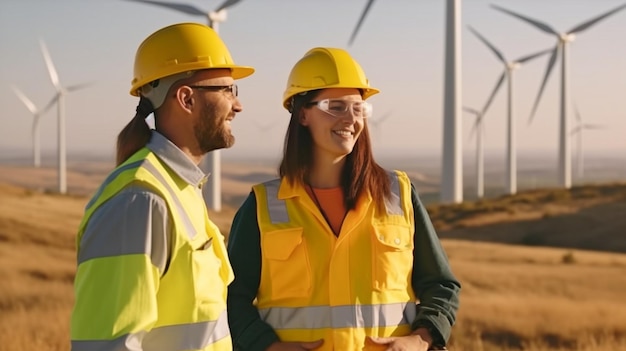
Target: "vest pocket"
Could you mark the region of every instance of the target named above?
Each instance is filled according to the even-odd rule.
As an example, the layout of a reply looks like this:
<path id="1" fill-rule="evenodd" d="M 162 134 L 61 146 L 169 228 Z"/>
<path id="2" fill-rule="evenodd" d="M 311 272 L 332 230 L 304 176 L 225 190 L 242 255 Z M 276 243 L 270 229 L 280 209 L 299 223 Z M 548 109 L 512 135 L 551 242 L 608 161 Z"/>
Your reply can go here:
<path id="1" fill-rule="evenodd" d="M 403 290 L 410 286 L 410 276 L 413 264 L 413 240 L 410 227 L 399 225 L 374 225 L 372 241 L 373 251 L 372 265 L 373 279 L 373 288 L 378 291 L 391 290 Z"/>
<path id="2" fill-rule="evenodd" d="M 264 233 L 262 241 L 262 251 L 265 258 L 264 263 L 268 265 L 268 270 L 263 269 L 264 272 L 269 274 L 269 279 L 261 279 L 266 282 L 271 286 L 272 299 L 276 299 L 309 296 L 311 288 L 311 269 L 307 251 L 306 243 L 303 237 L 303 228 L 290 228 Z"/>
<path id="3" fill-rule="evenodd" d="M 192 251 L 191 254 L 192 263 L 191 261 L 195 295 L 199 305 L 208 302 L 214 303 L 220 301 L 223 297 L 224 291 L 224 283 L 221 277 L 220 270 L 222 263 L 215 253 L 210 241 Z"/>

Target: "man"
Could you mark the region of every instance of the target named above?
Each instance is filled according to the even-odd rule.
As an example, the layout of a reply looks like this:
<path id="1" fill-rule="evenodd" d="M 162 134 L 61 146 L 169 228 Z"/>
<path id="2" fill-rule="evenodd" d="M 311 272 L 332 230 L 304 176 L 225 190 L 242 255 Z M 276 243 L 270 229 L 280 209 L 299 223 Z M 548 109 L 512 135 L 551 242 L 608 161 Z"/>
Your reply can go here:
<path id="1" fill-rule="evenodd" d="M 75 281 L 75 302 L 71 323 L 71 345 L 73 351 L 94 350 L 232 350 L 226 311 L 226 288 L 234 277 L 227 258 L 222 235 L 208 217 L 201 190 L 206 178 L 198 166 L 202 156 L 213 150 L 233 146 L 234 140 L 229 123 L 242 108 L 234 80 L 254 73 L 254 68 L 235 65 L 226 46 L 211 28 L 197 23 L 182 23 L 163 28 L 149 36 L 137 49 L 131 95 L 140 97 L 136 115 L 119 134 L 117 144 L 117 167 L 108 177 L 88 204 L 78 232 L 77 245 L 77 271 Z M 154 111 L 156 130 L 150 130 L 144 119 Z"/>

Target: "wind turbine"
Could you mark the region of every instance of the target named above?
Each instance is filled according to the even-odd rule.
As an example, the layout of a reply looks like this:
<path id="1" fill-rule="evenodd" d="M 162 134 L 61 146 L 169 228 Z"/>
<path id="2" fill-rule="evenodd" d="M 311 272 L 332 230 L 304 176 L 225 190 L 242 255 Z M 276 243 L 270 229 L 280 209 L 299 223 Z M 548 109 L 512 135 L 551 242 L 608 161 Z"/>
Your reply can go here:
<path id="1" fill-rule="evenodd" d="M 64 194 L 67 192 L 66 174 L 66 146 L 65 123 L 65 95 L 70 92 L 81 89 L 90 85 L 90 83 L 83 83 L 67 87 L 63 87 L 60 83 L 58 74 L 51 59 L 50 55 L 43 40 L 40 40 L 40 44 L 42 52 L 48 71 L 52 83 L 55 88 L 56 92 L 53 102 L 56 102 L 58 110 L 58 189 L 59 193 Z"/>
<path id="2" fill-rule="evenodd" d="M 127 0 L 131 1 L 149 4 L 163 7 L 178 11 L 189 15 L 205 17 L 207 20 L 209 26 L 218 32 L 219 23 L 226 21 L 227 17 L 226 9 L 240 2 L 242 0 L 227 0 L 215 9 L 212 11 L 206 11 L 189 4 L 184 4 L 171 2 L 147 0 Z"/>
<path id="3" fill-rule="evenodd" d="M 217 212 L 221 211 L 221 150 L 215 150 L 210 152 L 202 159 L 200 167 L 210 174 L 207 184 L 203 189 L 204 196 L 207 207 Z M 218 34 L 219 23 L 226 21 L 227 17 L 227 8 L 231 7 L 240 2 L 242 0 L 227 0 L 224 2 L 213 11 L 204 11 L 192 5 L 169 2 L 148 0 L 127 0 L 131 1 L 149 4 L 168 8 L 194 16 L 201 16 L 206 18 L 210 27 Z"/>
<path id="4" fill-rule="evenodd" d="M 579 181 L 583 181 L 584 168 L 583 163 L 584 156 L 583 153 L 583 130 L 603 129 L 605 127 L 601 125 L 583 123 L 583 121 L 578 109 L 577 106 L 574 106 L 577 123 L 570 133 L 572 135 L 577 135 L 577 165 L 578 177 Z"/>
<path id="5" fill-rule="evenodd" d="M 508 89 L 507 100 L 507 145 L 506 168 L 506 190 L 508 194 L 515 194 L 517 191 L 517 171 L 516 148 L 516 141 L 513 92 L 513 74 L 516 69 L 520 68 L 522 64 L 552 51 L 551 49 L 545 50 L 529 55 L 520 58 L 512 61 L 507 61 L 504 55 L 482 35 L 472 27 L 468 26 L 469 30 L 493 52 L 500 62 L 504 65 L 504 69 L 488 101 L 488 105 L 492 101 L 505 79 L 507 80 Z"/>
<path id="6" fill-rule="evenodd" d="M 491 5 L 492 8 L 517 18 L 530 24 L 544 32 L 553 35 L 557 37 L 557 43 L 553 50 L 546 69 L 545 75 L 536 99 L 530 118 L 529 123 L 532 121 L 542 94 L 550 74 L 556 62 L 558 54 L 561 53 L 561 80 L 560 113 L 559 148 L 559 162 L 558 173 L 560 185 L 566 188 L 571 188 L 571 157 L 568 121 L 569 95 L 568 50 L 568 44 L 574 40 L 575 34 L 585 30 L 611 15 L 625 8 L 626 4 L 623 4 L 609 11 L 584 22 L 563 33 L 558 32 L 549 25 L 545 23 L 508 10 L 496 5 Z"/>
<path id="7" fill-rule="evenodd" d="M 462 99 L 461 90 L 461 33 L 460 29 L 461 19 L 461 0 L 446 0 L 446 35 L 445 58 L 444 103 L 443 149 L 441 193 L 441 201 L 445 203 L 459 203 L 463 201 L 462 156 L 462 136 L 461 103 Z M 368 0 L 365 8 L 349 41 L 349 45 L 353 42 L 374 0 Z"/>
<path id="8" fill-rule="evenodd" d="M 483 128 L 483 118 L 485 110 L 479 111 L 469 107 L 464 107 L 463 110 L 474 115 L 476 119 L 472 131 L 476 131 L 476 166 L 477 182 L 476 186 L 477 192 L 477 198 L 480 199 L 484 197 L 484 159 L 483 136 L 484 129 Z"/>
<path id="9" fill-rule="evenodd" d="M 41 116 L 51 108 L 56 99 L 54 97 L 43 109 L 39 110 L 33 102 L 20 90 L 14 86 L 12 88 L 17 96 L 23 103 L 26 107 L 33 115 L 33 122 L 31 132 L 32 141 L 33 145 L 33 167 L 39 168 L 41 163 L 40 144 L 40 135 L 39 124 Z"/>
<path id="10" fill-rule="evenodd" d="M 368 124 L 372 126 L 372 132 L 377 131 L 375 132 L 380 133 L 382 125 L 391 115 L 391 112 L 387 112 L 382 116 L 378 118 L 368 118 L 367 120 Z"/>
<path id="11" fill-rule="evenodd" d="M 261 134 L 265 134 L 276 125 L 276 123 L 271 121 L 267 123 L 263 124 L 257 121 L 258 120 L 253 120 L 254 123 L 261 132 Z"/>

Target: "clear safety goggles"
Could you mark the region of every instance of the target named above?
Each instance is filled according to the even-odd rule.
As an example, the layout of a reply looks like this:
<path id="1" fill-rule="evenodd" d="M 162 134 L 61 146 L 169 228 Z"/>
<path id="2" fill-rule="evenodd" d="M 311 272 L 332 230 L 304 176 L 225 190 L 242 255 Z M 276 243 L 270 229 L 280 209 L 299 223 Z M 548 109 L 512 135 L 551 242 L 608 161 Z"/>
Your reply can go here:
<path id="1" fill-rule="evenodd" d="M 363 118 L 368 118 L 372 116 L 372 104 L 365 101 L 359 101 L 336 99 L 322 99 L 324 100 L 315 101 L 308 103 L 307 106 L 315 106 L 320 110 L 335 117 L 339 118 L 348 116 L 350 112 L 356 117 Z"/>

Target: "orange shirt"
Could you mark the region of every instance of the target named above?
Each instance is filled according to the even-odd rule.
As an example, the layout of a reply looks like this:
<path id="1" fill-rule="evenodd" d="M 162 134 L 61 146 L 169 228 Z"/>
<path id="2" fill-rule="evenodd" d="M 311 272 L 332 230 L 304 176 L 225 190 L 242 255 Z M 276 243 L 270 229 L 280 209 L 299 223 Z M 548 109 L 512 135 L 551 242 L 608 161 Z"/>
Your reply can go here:
<path id="1" fill-rule="evenodd" d="M 343 192 L 341 187 L 329 188 L 317 188 L 307 187 L 307 192 L 320 209 L 336 236 L 339 236 L 342 224 L 347 212 L 345 205 Z"/>

